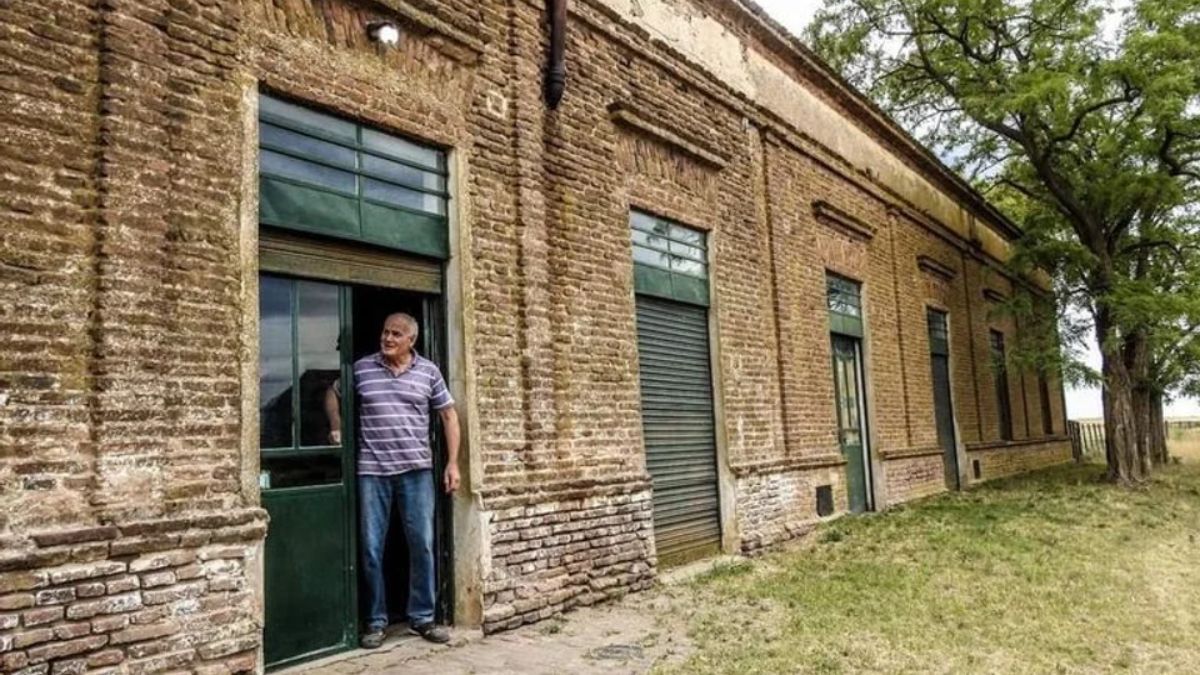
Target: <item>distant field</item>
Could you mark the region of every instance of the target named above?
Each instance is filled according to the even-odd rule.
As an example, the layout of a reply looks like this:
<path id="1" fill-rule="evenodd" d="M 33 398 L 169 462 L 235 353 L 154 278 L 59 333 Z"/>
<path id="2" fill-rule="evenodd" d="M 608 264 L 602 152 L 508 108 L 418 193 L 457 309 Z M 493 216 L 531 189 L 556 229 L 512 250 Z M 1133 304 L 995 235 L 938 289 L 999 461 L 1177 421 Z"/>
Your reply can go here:
<path id="1" fill-rule="evenodd" d="M 1172 457 L 1191 463 L 1200 463 L 1200 418 L 1173 418 L 1168 421 L 1168 449 Z M 1094 440 L 1085 446 L 1090 458 L 1097 461 L 1102 450 L 1102 445 L 1096 446 L 1103 441 Z M 1082 418 L 1073 421 L 1086 425 L 1101 425 L 1103 420 L 1096 418 Z"/>
<path id="2" fill-rule="evenodd" d="M 1192 419 L 1184 421 L 1173 420 L 1169 423 L 1168 444 L 1168 449 L 1172 457 L 1179 457 L 1182 461 L 1200 463 L 1200 420 Z"/>

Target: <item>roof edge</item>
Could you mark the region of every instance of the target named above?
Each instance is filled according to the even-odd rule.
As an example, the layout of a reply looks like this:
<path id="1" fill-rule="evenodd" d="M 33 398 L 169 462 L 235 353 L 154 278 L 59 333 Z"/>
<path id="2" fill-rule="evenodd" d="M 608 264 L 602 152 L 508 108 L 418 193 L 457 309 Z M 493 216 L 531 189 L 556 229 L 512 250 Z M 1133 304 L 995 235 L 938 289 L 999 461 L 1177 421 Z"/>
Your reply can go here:
<path id="1" fill-rule="evenodd" d="M 850 83 L 814 52 L 752 0 L 712 0 L 733 7 L 755 23 L 761 31 L 798 59 L 800 66 L 814 75 L 814 82 L 850 107 L 852 112 L 863 113 L 862 119 L 892 142 L 911 153 L 928 172 L 938 179 L 955 195 L 997 227 L 999 233 L 1011 241 L 1023 237 L 1023 231 L 963 178 L 914 137 L 873 101 Z"/>

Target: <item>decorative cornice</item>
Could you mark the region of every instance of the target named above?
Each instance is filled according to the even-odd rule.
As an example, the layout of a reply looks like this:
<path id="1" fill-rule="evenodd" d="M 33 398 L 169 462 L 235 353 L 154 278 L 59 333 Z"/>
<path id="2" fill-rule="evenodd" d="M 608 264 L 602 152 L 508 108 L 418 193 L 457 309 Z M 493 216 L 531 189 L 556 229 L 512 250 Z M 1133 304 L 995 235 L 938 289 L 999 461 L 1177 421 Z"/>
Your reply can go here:
<path id="1" fill-rule="evenodd" d="M 957 275 L 957 270 L 940 262 L 933 258 L 925 255 L 921 255 L 917 257 L 917 264 L 920 270 L 948 282 L 953 280 Z"/>
<path id="2" fill-rule="evenodd" d="M 626 103 L 618 102 L 609 106 L 610 117 L 614 122 L 682 151 L 692 157 L 717 169 L 723 169 L 729 165 L 729 160 L 718 152 L 708 147 L 704 143 L 681 132 L 670 129 L 652 119 L 642 111 L 635 109 Z"/>
<path id="3" fill-rule="evenodd" d="M 813 214 L 817 221 L 838 229 L 851 236 L 865 240 L 872 240 L 876 233 L 876 228 L 862 220 L 822 200 L 813 201 Z"/>

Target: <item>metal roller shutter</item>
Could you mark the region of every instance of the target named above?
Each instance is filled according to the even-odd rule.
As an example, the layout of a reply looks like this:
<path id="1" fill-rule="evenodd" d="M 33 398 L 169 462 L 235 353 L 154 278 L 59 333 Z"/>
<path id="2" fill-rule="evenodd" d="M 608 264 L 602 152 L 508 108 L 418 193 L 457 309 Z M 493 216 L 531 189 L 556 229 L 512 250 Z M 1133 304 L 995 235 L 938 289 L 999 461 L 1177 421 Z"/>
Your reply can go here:
<path id="1" fill-rule="evenodd" d="M 705 308 L 640 295 L 636 298 L 643 426 L 648 469 L 653 481 L 654 525 L 660 566 L 675 565 L 719 553 L 721 535 L 707 313 Z"/>

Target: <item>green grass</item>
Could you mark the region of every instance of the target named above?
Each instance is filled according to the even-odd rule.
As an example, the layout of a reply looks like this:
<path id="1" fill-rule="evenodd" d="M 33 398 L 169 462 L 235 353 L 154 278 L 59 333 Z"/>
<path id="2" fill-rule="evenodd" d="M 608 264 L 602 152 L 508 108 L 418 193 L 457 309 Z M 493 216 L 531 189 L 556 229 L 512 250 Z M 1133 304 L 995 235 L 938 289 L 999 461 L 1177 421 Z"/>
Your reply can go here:
<path id="1" fill-rule="evenodd" d="M 1121 490 L 1097 482 L 1102 466 L 1069 466 L 929 500 L 879 515 L 842 519 L 820 528 L 805 546 L 746 564 L 722 567 L 673 593 L 688 610 L 684 620 L 696 648 L 685 662 L 662 667 L 663 672 L 961 673 L 966 672 L 1200 672 L 1200 463 L 1187 463 L 1165 470 L 1144 490 Z"/>

